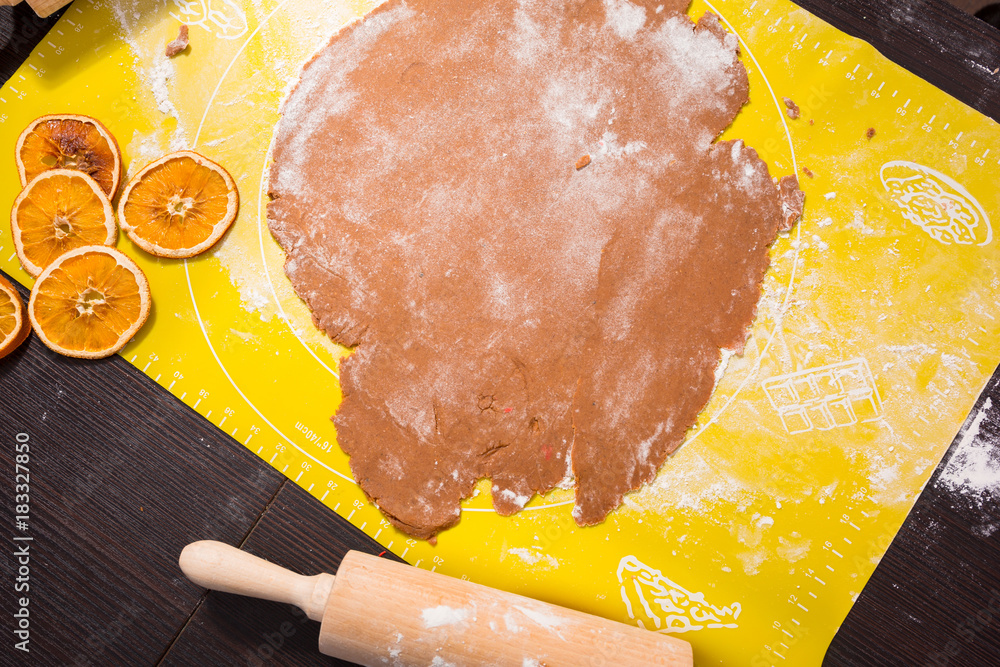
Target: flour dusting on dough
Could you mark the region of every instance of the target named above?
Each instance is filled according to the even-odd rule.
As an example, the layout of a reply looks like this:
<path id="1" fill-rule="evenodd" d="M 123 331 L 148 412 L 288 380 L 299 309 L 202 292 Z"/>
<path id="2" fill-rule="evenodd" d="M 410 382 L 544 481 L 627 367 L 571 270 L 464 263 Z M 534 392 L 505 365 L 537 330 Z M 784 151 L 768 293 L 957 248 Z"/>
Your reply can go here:
<path id="1" fill-rule="evenodd" d="M 345 32 L 351 36 L 346 49 L 339 50 L 327 49 L 317 55 L 310 66 L 326 74 L 300 81 L 295 97 L 289 99 L 282 109 L 283 122 L 298 125 L 302 130 L 289 147 L 287 167 L 277 172 L 278 178 L 270 185 L 273 189 L 300 194 L 306 186 L 301 179 L 316 167 L 305 163 L 308 158 L 306 142 L 330 117 L 346 114 L 352 107 L 355 95 L 345 84 L 340 73 L 348 71 L 353 64 L 365 58 L 379 37 L 394 25 L 414 15 L 414 11 L 404 5 L 389 11 L 383 12 L 359 22 L 356 29 Z"/>
<path id="2" fill-rule="evenodd" d="M 646 24 L 646 9 L 633 4 L 627 0 L 603 0 L 607 16 L 607 21 L 617 35 L 626 40 L 633 40 L 638 32 Z"/>
<path id="3" fill-rule="evenodd" d="M 524 563 L 530 566 L 536 566 L 540 565 L 555 569 L 559 567 L 559 561 L 555 558 L 536 549 L 518 548 L 510 548 L 508 553 L 518 556 Z"/>
<path id="4" fill-rule="evenodd" d="M 738 56 L 738 40 L 710 13 L 695 23 L 676 6 L 660 13 L 626 0 L 590 4 L 578 14 L 556 5 L 500 1 L 483 11 L 479 1 L 445 7 L 422 0 L 390 1 L 339 33 L 307 67 L 285 106 L 274 153 L 267 224 L 288 255 L 285 270 L 321 330 L 342 345 L 358 348 L 340 366 L 345 399 L 335 417 L 338 439 L 366 493 L 398 528 L 427 538 L 459 520 L 459 504 L 484 476 L 492 479 L 494 508 L 504 516 L 522 510 L 533 495 L 576 481 L 575 517 L 580 524 L 598 523 L 631 491 L 652 480 L 666 457 L 678 448 L 715 386 L 724 350 L 743 350 L 770 258 L 767 249 L 786 222 L 770 170 L 751 147 L 715 141 L 747 100 L 749 81 Z M 578 170 L 581 154 L 593 160 Z"/>

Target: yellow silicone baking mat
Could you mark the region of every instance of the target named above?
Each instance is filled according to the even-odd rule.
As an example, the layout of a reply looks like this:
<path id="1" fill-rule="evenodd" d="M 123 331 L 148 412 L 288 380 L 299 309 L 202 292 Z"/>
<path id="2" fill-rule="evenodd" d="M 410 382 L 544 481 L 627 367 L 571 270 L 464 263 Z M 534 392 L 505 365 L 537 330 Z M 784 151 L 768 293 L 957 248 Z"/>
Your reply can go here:
<path id="1" fill-rule="evenodd" d="M 752 101 L 725 136 L 744 139 L 761 153 L 775 175 L 798 172 L 808 196 L 805 216 L 791 234 L 777 241 L 759 315 L 744 357 L 733 359 L 687 444 L 666 464 L 654 484 L 634 494 L 601 526 L 579 530 L 570 517 L 571 491 L 534 500 L 515 518 L 499 518 L 490 509 L 488 485 L 466 505 L 460 526 L 441 535 L 435 547 L 392 530 L 353 482 L 330 420 L 340 400 L 337 362 L 346 353 L 317 333 L 282 271 L 282 253 L 265 228 L 266 165 L 281 100 L 310 54 L 341 26 L 377 3 L 250 0 L 161 1 L 77 0 L 0 93 L 1 199 L 10 204 L 19 190 L 12 156 L 15 138 L 33 117 L 50 112 L 88 113 L 101 119 L 119 139 L 130 173 L 172 148 L 191 147 L 224 164 L 237 180 L 243 204 L 236 226 L 213 252 L 189 261 L 153 259 L 122 239 L 118 244 L 147 271 L 155 304 L 151 320 L 122 354 L 132 364 L 349 521 L 410 563 L 683 637 L 693 643 L 697 664 L 816 665 L 1000 358 L 999 253 L 991 222 L 1000 212 L 1000 133 L 996 124 L 785 0 L 695 0 L 692 16 L 714 10 L 741 40 L 743 60 L 750 72 Z M 7 225 L 0 233 L 0 267 L 28 286 L 14 253 Z M 191 50 L 170 61 L 162 54 L 181 21 L 191 26 Z M 785 96 L 802 108 L 799 120 L 783 114 Z M 615 657 L 595 651 L 594 664 L 614 665 Z"/>

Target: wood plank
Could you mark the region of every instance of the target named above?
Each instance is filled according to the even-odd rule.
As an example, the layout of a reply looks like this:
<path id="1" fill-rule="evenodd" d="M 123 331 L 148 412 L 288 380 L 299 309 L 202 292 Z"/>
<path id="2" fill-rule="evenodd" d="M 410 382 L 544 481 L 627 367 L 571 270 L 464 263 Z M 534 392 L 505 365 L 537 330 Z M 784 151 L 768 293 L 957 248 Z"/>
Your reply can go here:
<path id="1" fill-rule="evenodd" d="M 321 655 L 318 650 L 319 624 L 308 619 L 296 607 L 213 591 L 209 593 L 160 664 L 179 667 L 192 664 L 241 665 L 277 664 L 292 667 L 348 665 Z M 335 573 L 345 553 L 352 549 L 399 560 L 338 515 L 328 509 L 290 480 L 283 487 L 242 546 L 248 552 L 303 574 Z M 372 613 L 378 613 L 377 600 L 372 600 Z"/>
<path id="2" fill-rule="evenodd" d="M 830 23 L 842 31 L 870 43 L 889 59 L 993 119 L 1000 120 L 1000 80 L 994 70 L 1000 67 L 1000 31 L 942 0 L 839 0 L 792 0 L 797 4 Z"/>
<path id="3" fill-rule="evenodd" d="M 46 18 L 41 18 L 27 5 L 23 3 L 13 7 L 0 7 L 0 80 L 5 81 L 10 78 L 30 53 L 33 48 L 59 19 L 65 10 L 61 10 Z"/>
<path id="4" fill-rule="evenodd" d="M 186 543 L 207 537 L 233 542 L 243 539 L 284 478 L 119 358 L 87 363 L 55 356 L 34 335 L 0 365 L 0 471 L 0 526 L 20 536 L 30 536 L 30 597 L 31 664 L 118 665 L 156 663 L 197 604 L 202 592 L 178 574 L 176 557 Z M 19 432 L 30 436 L 30 517 L 27 531 L 14 531 L 14 443 Z M 4 612 L 9 620 L 13 611 L 12 566 L 4 566 Z"/>
<path id="5" fill-rule="evenodd" d="M 974 14 L 988 6 L 996 4 L 995 0 L 948 0 L 952 5 L 965 12 L 970 14 Z"/>

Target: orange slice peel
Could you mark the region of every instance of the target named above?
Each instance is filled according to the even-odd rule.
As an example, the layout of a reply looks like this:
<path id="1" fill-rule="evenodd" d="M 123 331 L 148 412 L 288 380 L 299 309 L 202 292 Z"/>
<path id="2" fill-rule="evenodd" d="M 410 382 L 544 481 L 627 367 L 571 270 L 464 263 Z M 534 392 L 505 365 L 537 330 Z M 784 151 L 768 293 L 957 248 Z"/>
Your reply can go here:
<path id="1" fill-rule="evenodd" d="M 69 250 L 90 245 L 113 245 L 117 239 L 116 219 L 110 202 L 98 183 L 83 172 L 73 170 L 53 169 L 44 172 L 35 177 L 16 198 L 11 213 L 11 226 L 15 249 L 22 265 L 29 274 L 36 277 L 54 260 Z"/>
<path id="2" fill-rule="evenodd" d="M 40 274 L 32 290 L 28 310 L 31 326 L 44 344 L 54 351 L 65 356 L 90 359 L 104 358 L 118 352 L 130 341 L 147 320 L 151 306 L 150 290 L 145 275 L 132 260 L 116 249 L 97 245 L 74 249 L 59 257 Z"/>
<path id="3" fill-rule="evenodd" d="M 14 286 L 2 276 L 0 276 L 0 359 L 6 357 L 24 342 L 31 330 L 23 303 Z"/>
<path id="4" fill-rule="evenodd" d="M 193 151 L 182 151 L 167 155 L 146 166 L 131 179 L 124 189 L 118 205 L 118 220 L 121 227 L 135 244 L 148 253 L 161 257 L 188 258 L 206 251 L 219 241 L 236 219 L 239 207 L 239 194 L 235 183 L 227 171 L 216 163 Z"/>
<path id="5" fill-rule="evenodd" d="M 87 174 L 95 180 L 109 198 L 113 198 L 120 184 L 122 168 L 121 152 L 116 140 L 103 124 L 90 116 L 64 114 L 43 116 L 33 121 L 17 139 L 15 155 L 22 188 L 40 174 L 51 169 L 73 169 Z"/>

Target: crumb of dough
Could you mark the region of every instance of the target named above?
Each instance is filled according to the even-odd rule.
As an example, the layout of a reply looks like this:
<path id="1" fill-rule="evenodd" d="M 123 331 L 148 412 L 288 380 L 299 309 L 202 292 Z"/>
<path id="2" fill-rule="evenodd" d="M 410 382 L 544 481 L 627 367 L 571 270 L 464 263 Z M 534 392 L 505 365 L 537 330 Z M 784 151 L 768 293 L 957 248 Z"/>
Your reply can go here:
<path id="1" fill-rule="evenodd" d="M 871 140 L 876 134 L 876 130 L 873 128 L 869 128 L 866 133 L 865 137 L 869 140 Z"/>
<path id="2" fill-rule="evenodd" d="M 779 189 L 782 211 L 784 215 L 784 223 L 778 230 L 782 232 L 790 230 L 799 219 L 804 209 L 805 193 L 800 190 L 797 177 L 795 175 L 782 177 L 779 184 Z"/>
<path id="3" fill-rule="evenodd" d="M 591 158 L 589 154 L 583 156 L 577 161 L 575 166 L 576 170 L 581 170 L 586 167 L 591 163 Z"/>
<path id="4" fill-rule="evenodd" d="M 181 24 L 177 38 L 166 45 L 165 54 L 168 57 L 174 57 L 186 49 L 189 45 L 189 27 L 185 24 Z"/>
<path id="5" fill-rule="evenodd" d="M 783 100 L 785 105 L 787 109 L 787 114 L 790 118 L 794 120 L 800 118 L 800 108 L 794 101 L 787 97 L 784 97 Z"/>
<path id="6" fill-rule="evenodd" d="M 808 167 L 804 166 L 803 165 L 802 170 L 805 175 L 810 178 L 814 178 L 814 174 Z"/>

